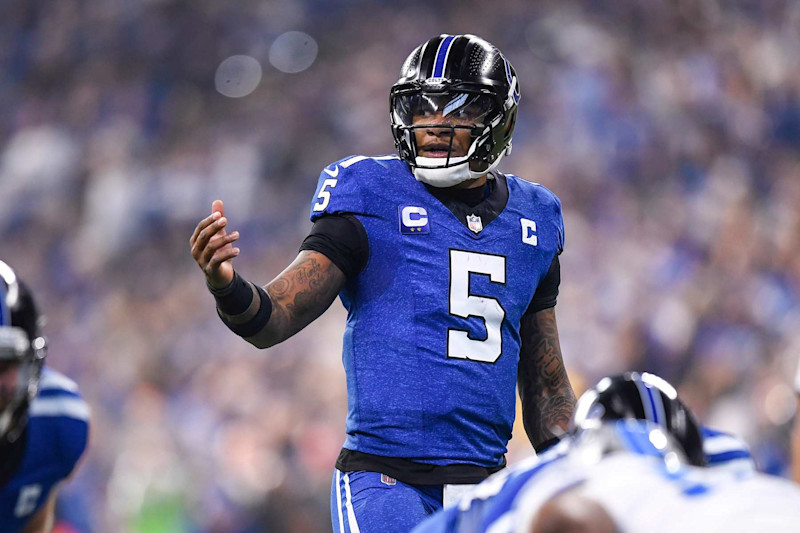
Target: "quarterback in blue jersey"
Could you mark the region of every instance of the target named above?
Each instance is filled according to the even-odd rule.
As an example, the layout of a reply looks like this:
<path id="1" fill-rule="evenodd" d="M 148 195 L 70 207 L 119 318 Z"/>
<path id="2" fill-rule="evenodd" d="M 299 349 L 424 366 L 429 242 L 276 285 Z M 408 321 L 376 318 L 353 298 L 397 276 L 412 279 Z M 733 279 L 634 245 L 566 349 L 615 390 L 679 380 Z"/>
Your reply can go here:
<path id="1" fill-rule="evenodd" d="M 558 443 L 538 456 L 532 457 L 489 478 L 463 497 L 458 503 L 420 524 L 414 533 L 450 533 L 515 531 L 523 514 L 529 519 L 552 498 L 571 487 L 599 477 L 601 471 L 607 476 L 614 468 L 594 465 L 611 453 L 620 451 L 649 458 L 655 457 L 672 463 L 704 468 L 712 473 L 699 475 L 704 478 L 724 481 L 749 479 L 757 473 L 746 444 L 730 435 L 699 426 L 691 412 L 678 397 L 674 388 L 664 380 L 652 374 L 632 372 L 603 379 L 594 387 L 586 391 L 578 401 L 571 431 Z M 650 433 L 655 429 L 660 430 L 655 439 Z M 655 469 L 665 467 L 656 460 Z M 601 478 L 593 483 L 602 484 Z"/>
<path id="2" fill-rule="evenodd" d="M 496 46 L 472 35 L 440 35 L 420 45 L 409 55 L 390 94 L 391 125 L 398 155 L 350 156 L 323 168 L 310 210 L 313 227 L 292 264 L 264 288 L 243 279 L 232 268 L 238 231 L 228 232 L 221 201 L 214 202 L 211 215 L 200 222 L 189 240 L 193 256 L 204 272 L 221 318 L 231 330 L 262 349 L 283 341 L 313 321 L 339 296 L 348 313 L 342 352 L 348 387 L 347 438 L 337 461 L 332 484 L 332 519 L 336 531 L 408 530 L 458 492 L 503 468 L 515 414 L 515 389 L 519 385 L 525 429 L 534 447 L 544 447 L 567 428 L 576 402 L 561 356 L 554 309 L 560 281 L 559 255 L 565 244 L 560 200 L 545 187 L 496 170 L 509 151 L 520 97 L 517 73 Z"/>
<path id="3" fill-rule="evenodd" d="M 7 264 L 0 262 L 0 530 L 4 532 L 51 532 L 59 483 L 70 476 L 87 445 L 89 411 L 73 381 L 51 369 L 43 368 L 47 345 L 40 331 L 41 319 L 30 291 Z"/>

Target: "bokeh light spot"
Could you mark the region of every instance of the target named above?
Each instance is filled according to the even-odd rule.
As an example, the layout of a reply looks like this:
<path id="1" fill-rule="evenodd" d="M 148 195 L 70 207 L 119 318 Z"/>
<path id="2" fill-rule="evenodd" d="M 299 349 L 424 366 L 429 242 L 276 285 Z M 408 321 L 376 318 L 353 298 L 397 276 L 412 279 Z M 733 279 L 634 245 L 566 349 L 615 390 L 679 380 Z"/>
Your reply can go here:
<path id="1" fill-rule="evenodd" d="M 217 91 L 226 96 L 236 98 L 247 96 L 255 90 L 261 81 L 262 75 L 262 68 L 258 60 L 250 56 L 244 55 L 235 55 L 229 57 L 220 63 L 215 75 L 215 86 Z"/>
<path id="2" fill-rule="evenodd" d="M 301 72 L 309 68 L 314 62 L 318 53 L 318 44 L 311 36 L 305 33 L 297 31 L 290 31 L 279 36 L 273 43 L 269 52 L 269 62 L 277 69 L 286 73 L 296 73 Z"/>

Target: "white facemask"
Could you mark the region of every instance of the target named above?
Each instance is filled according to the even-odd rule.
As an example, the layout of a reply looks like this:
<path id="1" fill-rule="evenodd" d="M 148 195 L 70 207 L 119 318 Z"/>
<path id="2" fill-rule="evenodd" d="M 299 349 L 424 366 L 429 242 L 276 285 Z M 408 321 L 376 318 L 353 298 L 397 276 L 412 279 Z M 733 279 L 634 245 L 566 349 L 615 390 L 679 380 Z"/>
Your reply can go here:
<path id="1" fill-rule="evenodd" d="M 489 168 L 480 172 L 472 171 L 469 167 L 468 156 L 450 158 L 451 166 L 446 167 L 442 166 L 447 163 L 447 158 L 429 158 L 419 156 L 415 159 L 417 166 L 412 169 L 416 180 L 438 188 L 445 188 L 457 185 L 465 181 L 478 178 L 485 175 L 492 180 L 492 175 L 487 173 L 496 168 L 504 156 L 511 151 L 510 143 L 508 149 L 501 153 Z M 419 166 L 428 167 L 439 167 L 437 168 L 422 168 Z"/>
<path id="2" fill-rule="evenodd" d="M 447 158 L 431 158 L 418 156 L 415 160 L 417 165 L 413 170 L 413 174 L 417 180 L 432 186 L 439 188 L 444 188 L 456 185 L 470 179 L 470 174 L 468 156 L 450 158 L 451 163 L 455 163 L 454 165 L 447 167 L 442 166 L 446 163 Z M 422 168 L 418 165 L 425 167 L 439 167 L 437 168 Z"/>

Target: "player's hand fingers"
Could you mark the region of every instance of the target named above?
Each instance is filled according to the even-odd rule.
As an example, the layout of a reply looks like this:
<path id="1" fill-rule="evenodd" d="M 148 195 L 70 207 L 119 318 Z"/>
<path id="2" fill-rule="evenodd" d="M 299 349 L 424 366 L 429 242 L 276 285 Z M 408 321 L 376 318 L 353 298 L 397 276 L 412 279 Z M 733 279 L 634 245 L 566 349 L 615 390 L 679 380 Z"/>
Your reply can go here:
<path id="1" fill-rule="evenodd" d="M 220 200 L 214 200 L 212 203 L 212 213 L 217 212 L 218 212 L 222 215 L 220 216 L 225 216 L 224 203 Z"/>
<path id="2" fill-rule="evenodd" d="M 234 258 L 239 255 L 239 248 L 232 247 L 228 248 L 224 248 L 215 253 L 212 257 L 208 263 L 208 270 L 213 272 L 217 270 L 221 264 Z"/>
<path id="3" fill-rule="evenodd" d="M 219 235 L 212 238 L 203 250 L 201 255 L 202 265 L 208 265 L 211 261 L 212 257 L 220 250 L 225 250 L 226 247 L 230 247 L 231 243 L 239 239 L 239 235 L 238 230 L 225 235 Z"/>
<path id="4" fill-rule="evenodd" d="M 214 212 L 199 222 L 196 226 L 189 240 L 190 246 L 193 247 L 199 236 L 200 232 L 210 225 L 212 223 L 218 219 L 222 217 L 222 213 Z"/>
<path id="5" fill-rule="evenodd" d="M 224 236 L 226 234 L 223 228 L 227 225 L 227 219 L 220 217 L 200 231 L 192 247 L 192 253 L 195 260 L 198 260 L 204 250 L 208 245 L 212 237 L 218 233 Z"/>

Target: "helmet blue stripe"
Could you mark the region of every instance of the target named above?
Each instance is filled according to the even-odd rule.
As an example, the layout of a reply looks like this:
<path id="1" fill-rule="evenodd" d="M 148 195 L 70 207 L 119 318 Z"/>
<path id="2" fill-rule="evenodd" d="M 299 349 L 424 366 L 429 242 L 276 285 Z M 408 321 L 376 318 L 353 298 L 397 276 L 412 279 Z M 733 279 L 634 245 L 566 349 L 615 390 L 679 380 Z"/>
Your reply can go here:
<path id="1" fill-rule="evenodd" d="M 454 37 L 449 35 L 443 39 L 438 48 L 432 77 L 436 78 L 443 77 L 447 59 Z"/>
<path id="2" fill-rule="evenodd" d="M 665 421 L 659 420 L 659 413 L 663 414 L 663 407 L 659 410 L 653 389 L 649 386 L 645 386 L 648 396 L 649 401 L 653 416 L 653 420 L 656 424 L 663 425 Z"/>
<path id="3" fill-rule="evenodd" d="M 0 326 L 9 326 L 11 322 L 10 317 L 10 310 L 7 305 L 6 298 L 6 290 L 5 283 L 0 283 Z"/>
<path id="4" fill-rule="evenodd" d="M 633 382 L 638 390 L 644 413 L 645 419 L 652 422 L 658 423 L 657 416 L 654 411 L 652 400 L 649 389 L 640 379 L 635 379 Z"/>

